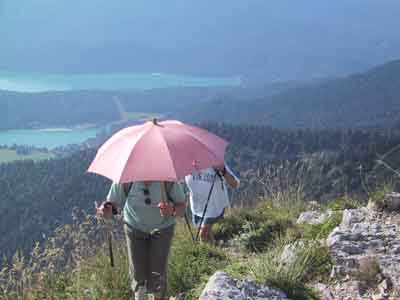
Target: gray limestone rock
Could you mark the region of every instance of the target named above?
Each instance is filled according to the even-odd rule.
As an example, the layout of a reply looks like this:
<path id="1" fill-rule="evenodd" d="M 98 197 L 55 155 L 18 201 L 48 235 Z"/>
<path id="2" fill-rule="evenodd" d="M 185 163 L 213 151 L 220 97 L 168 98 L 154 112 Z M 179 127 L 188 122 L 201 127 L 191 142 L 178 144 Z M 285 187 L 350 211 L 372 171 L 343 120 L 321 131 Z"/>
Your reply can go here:
<path id="1" fill-rule="evenodd" d="M 315 211 L 311 211 L 303 212 L 298 218 L 296 223 L 299 224 L 308 224 L 315 225 L 324 223 L 328 218 L 332 216 L 333 212 L 329 210 L 325 212 Z"/>
<path id="2" fill-rule="evenodd" d="M 400 193 L 393 193 L 395 192 L 387 194 L 385 198 L 386 210 L 391 211 L 400 212 Z"/>
<path id="3" fill-rule="evenodd" d="M 353 282 L 360 273 L 364 273 L 363 268 L 369 271 L 373 270 L 378 273 L 374 279 L 379 283 L 381 278 L 385 279 L 387 285 L 392 289 L 391 293 L 395 293 L 400 292 L 400 216 L 393 213 L 385 212 L 381 213 L 376 211 L 365 208 L 360 209 L 344 210 L 342 223 L 329 236 L 327 240 L 327 244 L 330 249 L 332 258 L 335 265 L 331 275 L 339 281 L 346 277 L 351 277 Z M 374 293 L 378 286 L 367 286 L 364 294 L 361 293 L 360 299 L 372 299 L 373 295 L 377 299 L 388 299 L 390 293 L 379 293 L 379 297 Z M 348 286 L 345 288 L 342 283 L 341 287 L 348 290 Z M 380 290 L 385 290 L 382 286 Z"/>
<path id="4" fill-rule="evenodd" d="M 259 287 L 253 282 L 249 280 L 239 281 L 234 279 L 226 273 L 222 272 L 217 272 L 210 278 L 199 299 L 200 300 L 288 300 L 287 296 L 282 291 L 264 286 Z"/>

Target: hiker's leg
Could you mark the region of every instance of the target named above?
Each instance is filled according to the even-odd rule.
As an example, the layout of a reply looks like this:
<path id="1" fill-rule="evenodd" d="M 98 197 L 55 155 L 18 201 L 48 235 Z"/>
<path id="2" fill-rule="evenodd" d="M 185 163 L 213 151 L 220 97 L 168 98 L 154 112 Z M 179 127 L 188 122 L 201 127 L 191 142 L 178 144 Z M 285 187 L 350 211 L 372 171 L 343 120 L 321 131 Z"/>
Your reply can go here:
<path id="1" fill-rule="evenodd" d="M 124 225 L 124 229 L 126 237 L 127 243 L 128 256 L 130 272 L 132 278 L 132 282 L 131 286 L 133 291 L 135 292 L 141 287 L 145 287 L 147 279 L 148 274 L 149 258 L 149 243 L 148 234 L 142 232 L 134 229 L 129 228 L 127 225 Z"/>
<path id="2" fill-rule="evenodd" d="M 149 291 L 154 293 L 155 300 L 160 300 L 164 299 L 166 295 L 167 281 L 167 266 L 169 253 L 173 235 L 174 233 L 174 225 L 167 228 L 162 230 L 161 230 L 159 235 L 152 237 L 151 241 L 150 250 L 150 267 L 151 276 L 148 283 Z"/>
<path id="3" fill-rule="evenodd" d="M 213 217 L 207 218 L 204 219 L 203 224 L 200 231 L 200 237 L 201 241 L 206 242 L 210 242 L 210 243 L 214 242 L 214 237 L 212 232 L 212 228 L 214 224 L 223 219 L 224 215 L 225 209 L 224 209 L 221 214 L 217 217 Z"/>
<path id="4" fill-rule="evenodd" d="M 210 242 L 211 240 L 211 233 L 210 235 L 211 229 L 212 224 L 203 224 L 200 230 L 200 240 L 203 242 Z"/>
<path id="5" fill-rule="evenodd" d="M 209 233 L 209 241 L 214 244 L 215 242 L 215 240 L 212 228 L 214 224 L 210 224 Z"/>

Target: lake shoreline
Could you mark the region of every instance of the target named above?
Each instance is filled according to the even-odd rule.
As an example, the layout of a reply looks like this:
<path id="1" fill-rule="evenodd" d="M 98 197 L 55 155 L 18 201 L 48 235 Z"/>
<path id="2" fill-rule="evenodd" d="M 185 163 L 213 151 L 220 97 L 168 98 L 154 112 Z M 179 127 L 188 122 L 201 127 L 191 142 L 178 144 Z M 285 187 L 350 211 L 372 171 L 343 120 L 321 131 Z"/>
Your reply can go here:
<path id="1" fill-rule="evenodd" d="M 45 73 L 13 72 L 5 72 L 0 70 L 0 90 L 24 93 L 63 92 L 85 90 L 120 91 L 123 90 L 149 90 L 159 88 L 201 87 L 234 87 L 243 85 L 243 80 L 240 75 L 224 76 L 201 76 L 155 72 L 151 73 L 136 73 L 132 72 L 110 73 L 89 73 L 67 74 Z"/>
<path id="2" fill-rule="evenodd" d="M 67 127 L 63 127 L 27 129 L 18 129 L 0 130 L 0 145 L 13 146 L 13 145 L 22 146 L 31 146 L 41 148 L 47 148 L 48 150 L 69 145 L 79 145 L 84 143 L 88 140 L 95 138 L 101 127 L 85 124 L 69 128 Z"/>

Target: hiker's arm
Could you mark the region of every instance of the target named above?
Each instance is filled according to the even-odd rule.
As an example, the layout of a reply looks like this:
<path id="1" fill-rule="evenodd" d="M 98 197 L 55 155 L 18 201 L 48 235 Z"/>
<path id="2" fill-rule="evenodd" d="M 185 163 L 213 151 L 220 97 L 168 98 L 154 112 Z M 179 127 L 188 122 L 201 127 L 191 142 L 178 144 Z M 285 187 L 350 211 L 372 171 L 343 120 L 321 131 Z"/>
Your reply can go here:
<path id="1" fill-rule="evenodd" d="M 219 169 L 220 174 L 224 177 L 224 178 L 226 182 L 231 188 L 235 189 L 239 187 L 240 181 L 229 168 L 226 165 Z"/>
<path id="2" fill-rule="evenodd" d="M 171 196 L 174 202 L 174 215 L 180 217 L 184 216 L 186 208 L 186 199 L 184 191 L 183 193 L 183 188 L 181 184 L 177 182 L 173 184 L 173 187 L 171 192 Z"/>
<path id="3" fill-rule="evenodd" d="M 120 205 L 124 200 L 124 193 L 123 189 L 122 184 L 113 183 L 111 186 L 108 194 L 105 201 L 96 209 L 96 214 L 101 217 L 108 218 L 110 218 L 115 214 L 120 212 Z"/>
<path id="4" fill-rule="evenodd" d="M 182 217 L 184 216 L 186 208 L 186 202 L 178 202 L 177 204 L 176 202 L 175 209 L 175 216 Z"/>
<path id="5" fill-rule="evenodd" d="M 104 201 L 100 206 L 96 208 L 96 215 L 107 219 L 112 217 L 113 215 L 118 214 L 119 210 L 119 206 L 117 202 L 113 201 L 107 201 Z"/>

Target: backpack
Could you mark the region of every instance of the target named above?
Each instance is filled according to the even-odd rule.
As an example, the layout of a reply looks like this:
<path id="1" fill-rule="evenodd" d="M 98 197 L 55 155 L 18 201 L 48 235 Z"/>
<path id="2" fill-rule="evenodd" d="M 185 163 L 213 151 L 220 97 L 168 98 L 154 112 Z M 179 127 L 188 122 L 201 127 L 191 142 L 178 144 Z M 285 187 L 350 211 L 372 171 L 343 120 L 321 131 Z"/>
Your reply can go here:
<path id="1" fill-rule="evenodd" d="M 171 203 L 175 204 L 171 196 L 170 197 L 170 193 L 173 187 L 174 183 L 175 182 L 166 182 L 166 187 L 167 201 L 171 202 Z M 126 183 L 123 183 L 123 188 L 126 199 L 127 198 L 132 187 L 133 183 L 134 182 L 130 182 Z"/>

